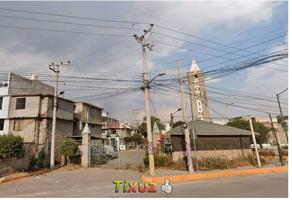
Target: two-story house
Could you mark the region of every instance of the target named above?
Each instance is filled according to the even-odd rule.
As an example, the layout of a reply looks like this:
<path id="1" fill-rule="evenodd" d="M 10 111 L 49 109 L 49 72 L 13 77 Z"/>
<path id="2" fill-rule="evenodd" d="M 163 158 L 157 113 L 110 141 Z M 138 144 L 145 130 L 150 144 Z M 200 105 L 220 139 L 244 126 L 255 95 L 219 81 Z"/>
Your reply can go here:
<path id="1" fill-rule="evenodd" d="M 5 87 L 1 88 L 0 99 L 2 99 L 1 121 L 3 121 L 3 129 L 2 134 L 9 134 L 18 135 L 23 138 L 25 143 L 30 143 L 33 148 L 30 152 L 32 157 L 37 155 L 41 150 L 45 155 L 45 164 L 48 164 L 49 158 L 51 139 L 53 110 L 54 88 L 37 80 L 34 75 L 31 80 L 12 73 L 9 73 L 8 80 Z M 65 137 L 72 135 L 73 131 L 73 120 L 74 102 L 63 98 L 58 98 L 57 118 L 56 135 L 56 156 L 58 156 L 58 150 Z"/>

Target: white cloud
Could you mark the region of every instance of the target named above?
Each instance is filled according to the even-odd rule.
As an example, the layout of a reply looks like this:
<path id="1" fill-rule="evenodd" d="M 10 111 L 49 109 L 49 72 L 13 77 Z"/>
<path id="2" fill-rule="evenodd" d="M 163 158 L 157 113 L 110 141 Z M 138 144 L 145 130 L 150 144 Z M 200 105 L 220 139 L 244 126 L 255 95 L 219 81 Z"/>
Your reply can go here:
<path id="1" fill-rule="evenodd" d="M 113 38 L 105 38 L 69 36 L 57 34 L 48 36 L 44 33 L 35 33 L 31 36 L 26 33 L 24 38 L 19 32 L 10 32 L 11 34 L 4 34 L 2 38 L 8 38 L 11 42 L 4 42 L 0 50 L 0 57 L 1 61 L 4 65 L 17 66 L 29 66 L 25 68 L 21 67 L 8 68 L 11 70 L 25 72 L 38 72 L 50 74 L 47 68 L 47 64 L 53 61 L 68 58 L 72 59 L 72 66 L 63 69 L 62 74 L 66 75 L 119 77 L 140 79 L 142 70 L 142 58 L 139 45 L 131 38 L 128 40 L 127 45 L 114 46 L 118 40 Z M 242 23 L 246 28 L 270 20 L 273 15 L 273 11 L 280 3 L 262 1 L 248 2 L 210 2 L 148 2 L 114 3 L 124 5 L 119 7 L 110 5 L 104 2 L 98 2 L 86 3 L 86 6 L 77 6 L 69 2 L 65 3 L 63 15 L 67 12 L 75 15 L 99 17 L 126 20 L 145 21 L 170 27 L 187 33 L 200 35 L 206 31 L 220 30 L 223 37 L 227 28 L 229 32 L 233 27 L 242 28 Z M 163 37 L 154 33 L 151 37 L 153 41 L 159 41 L 169 43 L 176 47 L 171 47 L 159 44 L 154 42 L 154 51 L 148 53 L 148 66 L 150 70 L 160 70 L 155 64 L 153 59 L 169 57 L 174 53 L 182 53 L 188 51 L 184 42 Z M 95 103 L 101 104 L 105 109 L 117 113 L 125 113 L 137 107 L 144 109 L 144 100 L 142 95 L 137 95 L 133 94 L 128 96 L 128 100 L 124 97 L 115 97 L 115 101 L 101 100 L 95 100 Z M 169 113 L 176 109 L 178 104 L 178 98 L 173 96 L 162 96 L 153 100 L 159 109 L 159 116 L 165 120 L 169 118 Z M 86 62 L 74 62 L 74 58 L 81 57 L 85 54 L 109 47 L 114 47 L 107 51 L 101 52 L 90 60 L 86 60 L 90 63 L 95 62 L 95 64 L 86 64 Z M 251 79 L 258 72 L 254 71 L 249 73 L 248 87 L 258 86 L 260 84 L 267 84 L 265 81 L 269 82 L 269 78 L 263 77 Z M 185 36 L 172 33 L 154 26 L 154 32 L 157 31 L 184 39 L 192 40 Z M 50 6 L 48 12 L 60 13 L 61 3 L 56 7 Z M 66 95 L 86 95 L 85 90 L 77 93 L 67 91 Z M 285 85 L 287 79 L 281 75 L 281 77 L 275 77 L 283 79 L 281 84 Z M 102 60 L 101 57 L 113 54 L 109 59 Z M 40 3 L 40 8 L 45 10 L 48 8 Z M 26 4 L 26 10 L 29 10 L 29 4 Z M 122 119 L 124 114 L 118 114 Z M 4 67 L 0 66 L 1 70 L 4 71 Z M 32 63 L 38 65 L 32 67 Z M 91 31 L 85 29 L 81 31 Z M 53 2 L 49 5 L 55 5 Z M 145 28 L 141 26 L 137 28 Z M 18 48 L 23 46 L 26 48 Z M 38 67 L 41 63 L 42 67 Z"/>

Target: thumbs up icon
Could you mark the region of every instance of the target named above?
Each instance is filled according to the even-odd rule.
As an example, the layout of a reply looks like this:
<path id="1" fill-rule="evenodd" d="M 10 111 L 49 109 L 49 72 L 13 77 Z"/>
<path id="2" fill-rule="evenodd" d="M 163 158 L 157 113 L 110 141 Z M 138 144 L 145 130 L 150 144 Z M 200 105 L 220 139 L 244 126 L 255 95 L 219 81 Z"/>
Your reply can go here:
<path id="1" fill-rule="evenodd" d="M 172 192 L 172 187 L 174 186 L 170 185 L 170 181 L 167 179 L 165 179 L 165 183 L 162 185 L 161 190 L 166 193 L 168 194 Z"/>

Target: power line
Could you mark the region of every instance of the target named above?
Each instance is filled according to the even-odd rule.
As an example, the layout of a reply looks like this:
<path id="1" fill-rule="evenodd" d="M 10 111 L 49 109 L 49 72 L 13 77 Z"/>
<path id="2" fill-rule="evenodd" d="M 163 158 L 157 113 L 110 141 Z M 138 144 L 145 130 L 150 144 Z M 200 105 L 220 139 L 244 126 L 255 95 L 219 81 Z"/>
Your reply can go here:
<path id="1" fill-rule="evenodd" d="M 18 9 L 5 8 L 1 7 L 3 8 L 0 7 L 0 10 L 3 10 L 12 12 L 27 13 L 32 14 L 36 14 L 52 16 L 63 17 L 79 19 L 85 20 L 98 21 L 107 22 L 118 23 L 135 24 L 151 24 L 149 23 L 144 22 L 130 21 L 115 20 L 109 19 L 105 19 L 89 17 L 74 16 L 72 15 L 58 14 L 46 12 L 31 11 Z"/>
<path id="2" fill-rule="evenodd" d="M 88 35 L 105 36 L 122 37 L 131 37 L 133 36 L 120 34 L 102 33 L 84 32 L 77 31 L 59 30 L 54 29 L 36 28 L 30 27 L 16 26 L 0 25 L 0 28 L 15 29 L 24 30 L 42 31 L 49 32 L 64 33 L 79 34 L 84 35 Z"/>
<path id="3" fill-rule="evenodd" d="M 24 17 L 20 17 L 4 15 L 0 15 L 0 17 L 5 18 L 17 19 L 24 20 L 34 21 L 43 22 L 47 22 L 61 24 L 75 25 L 82 26 L 90 27 L 101 28 L 110 29 L 127 30 L 133 30 L 132 28 L 126 27 L 115 26 L 101 25 L 94 24 L 82 23 L 73 22 L 65 21 L 50 20 L 46 19 L 40 19 Z"/>

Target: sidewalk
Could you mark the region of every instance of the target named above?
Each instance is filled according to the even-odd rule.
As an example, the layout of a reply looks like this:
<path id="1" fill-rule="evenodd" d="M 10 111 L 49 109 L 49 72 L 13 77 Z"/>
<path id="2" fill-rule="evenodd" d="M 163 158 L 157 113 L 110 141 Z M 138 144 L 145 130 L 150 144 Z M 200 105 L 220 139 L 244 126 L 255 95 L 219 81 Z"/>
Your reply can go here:
<path id="1" fill-rule="evenodd" d="M 159 184 L 163 184 L 165 180 L 165 179 L 169 179 L 171 183 L 185 182 L 189 181 L 204 180 L 222 178 L 236 176 L 247 176 L 259 174 L 268 174 L 278 172 L 287 172 L 288 170 L 288 166 L 265 166 L 267 167 L 259 168 L 253 168 L 247 167 L 235 169 L 227 170 L 205 171 L 196 172 L 192 174 L 187 173 L 189 172 L 184 172 L 172 170 L 157 170 L 156 176 L 155 177 L 147 176 L 142 176 L 142 181 L 145 182 L 155 182 Z"/>

